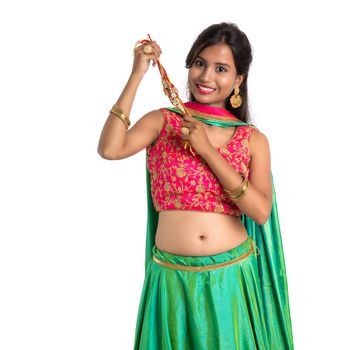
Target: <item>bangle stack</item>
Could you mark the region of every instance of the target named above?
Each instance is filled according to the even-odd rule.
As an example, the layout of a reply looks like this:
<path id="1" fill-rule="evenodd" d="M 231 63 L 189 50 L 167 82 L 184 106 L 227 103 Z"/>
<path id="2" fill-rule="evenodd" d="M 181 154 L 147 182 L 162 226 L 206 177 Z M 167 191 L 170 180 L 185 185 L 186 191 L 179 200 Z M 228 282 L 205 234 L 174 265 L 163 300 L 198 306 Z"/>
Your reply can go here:
<path id="1" fill-rule="evenodd" d="M 247 174 L 246 174 L 241 185 L 236 190 L 232 191 L 225 190 L 232 200 L 235 201 L 243 197 L 247 191 L 249 182 L 248 183 L 248 178 Z"/>
<path id="2" fill-rule="evenodd" d="M 127 130 L 131 124 L 129 117 L 124 114 L 121 109 L 117 104 L 114 104 L 110 111 L 110 113 L 112 113 L 118 117 L 122 120 L 126 127 Z"/>

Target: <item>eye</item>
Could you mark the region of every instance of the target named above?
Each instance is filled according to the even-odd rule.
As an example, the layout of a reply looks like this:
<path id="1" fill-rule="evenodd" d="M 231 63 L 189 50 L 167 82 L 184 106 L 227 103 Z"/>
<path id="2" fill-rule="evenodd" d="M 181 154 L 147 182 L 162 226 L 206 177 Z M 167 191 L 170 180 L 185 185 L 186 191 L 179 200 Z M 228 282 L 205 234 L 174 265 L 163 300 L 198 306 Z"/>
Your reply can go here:
<path id="1" fill-rule="evenodd" d="M 195 60 L 195 65 L 200 67 L 204 65 L 204 62 L 200 60 Z"/>
<path id="2" fill-rule="evenodd" d="M 221 66 L 217 68 L 220 70 L 218 71 L 223 72 L 227 72 L 227 69 Z"/>

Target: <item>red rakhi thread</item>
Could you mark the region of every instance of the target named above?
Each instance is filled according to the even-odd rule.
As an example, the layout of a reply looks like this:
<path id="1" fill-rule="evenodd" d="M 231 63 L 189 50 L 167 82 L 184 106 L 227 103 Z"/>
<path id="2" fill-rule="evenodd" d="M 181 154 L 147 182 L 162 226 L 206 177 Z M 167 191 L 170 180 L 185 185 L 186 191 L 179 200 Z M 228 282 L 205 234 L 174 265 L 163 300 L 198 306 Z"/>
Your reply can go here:
<path id="1" fill-rule="evenodd" d="M 162 82 L 163 88 L 165 95 L 167 95 L 173 105 L 177 108 L 182 112 L 183 116 L 190 116 L 190 115 L 184 104 L 180 98 L 178 92 L 178 91 L 169 78 L 166 71 L 158 59 L 157 62 L 158 67 L 160 74 L 162 78 Z M 183 146 L 185 150 L 189 144 L 191 153 L 195 156 L 195 154 L 193 151 L 191 144 L 186 140 L 184 140 Z M 136 42 L 142 44 L 143 44 L 147 43 L 152 40 L 149 34 L 147 34 L 149 39 L 150 40 L 146 39 L 138 41 Z"/>

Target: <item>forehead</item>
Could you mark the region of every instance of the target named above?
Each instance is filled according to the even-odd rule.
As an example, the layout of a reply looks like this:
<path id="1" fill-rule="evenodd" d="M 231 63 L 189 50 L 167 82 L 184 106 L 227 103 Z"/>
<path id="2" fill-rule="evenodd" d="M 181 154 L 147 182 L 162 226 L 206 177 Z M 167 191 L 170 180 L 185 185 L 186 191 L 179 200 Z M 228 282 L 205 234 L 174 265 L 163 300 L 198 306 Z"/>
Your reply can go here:
<path id="1" fill-rule="evenodd" d="M 234 62 L 234 60 L 231 48 L 227 45 L 225 44 L 220 44 L 216 45 L 213 45 L 206 48 L 199 53 L 198 56 L 208 61 L 209 62 L 222 62 L 230 64 Z"/>

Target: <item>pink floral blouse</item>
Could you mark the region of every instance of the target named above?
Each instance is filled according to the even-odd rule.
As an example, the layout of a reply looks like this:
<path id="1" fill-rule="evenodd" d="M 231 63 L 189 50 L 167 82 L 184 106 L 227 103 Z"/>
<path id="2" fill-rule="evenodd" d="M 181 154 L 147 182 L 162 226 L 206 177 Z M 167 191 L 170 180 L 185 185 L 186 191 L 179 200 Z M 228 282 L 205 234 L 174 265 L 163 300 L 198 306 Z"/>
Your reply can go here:
<path id="1" fill-rule="evenodd" d="M 223 189 L 219 181 L 203 158 L 195 152 L 195 157 L 190 153 L 188 146 L 185 150 L 182 145 L 183 141 L 181 137 L 181 125 L 182 117 L 178 114 L 163 108 L 160 109 L 165 117 L 165 123 L 159 135 L 154 143 L 145 149 L 148 155 L 147 166 L 150 174 L 151 192 L 155 211 L 168 210 L 187 210 L 213 212 L 222 214 L 240 216 L 242 212 Z M 222 155 L 235 170 L 244 176 L 247 171 L 250 179 L 250 170 L 249 166 L 250 158 L 248 151 L 248 145 L 251 134 L 258 129 L 254 126 L 248 125 L 241 125 L 236 127 L 235 135 L 224 145 L 215 149 Z"/>

